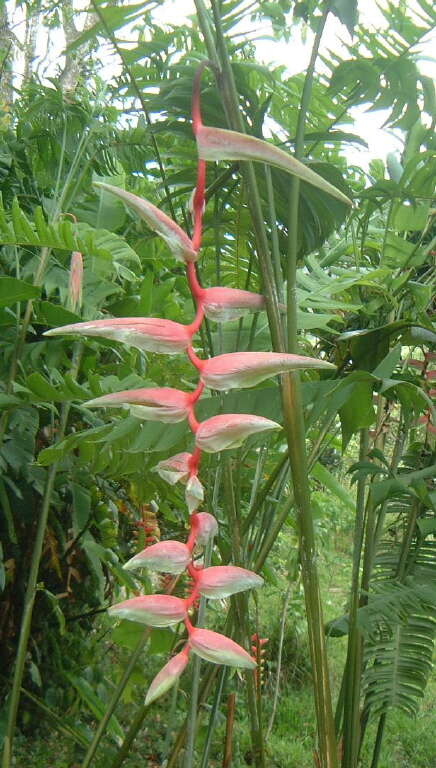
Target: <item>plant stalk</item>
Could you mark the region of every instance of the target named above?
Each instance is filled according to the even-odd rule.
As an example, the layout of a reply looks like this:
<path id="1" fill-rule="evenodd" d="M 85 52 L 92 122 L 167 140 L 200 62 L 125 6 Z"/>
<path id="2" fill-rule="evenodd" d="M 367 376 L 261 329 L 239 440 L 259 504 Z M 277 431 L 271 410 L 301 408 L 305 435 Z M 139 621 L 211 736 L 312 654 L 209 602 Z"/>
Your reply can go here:
<path id="1" fill-rule="evenodd" d="M 302 570 L 305 593 L 312 664 L 314 675 L 315 701 L 322 768 L 335 768 L 337 764 L 337 753 L 324 634 L 324 628 L 317 570 L 314 528 L 311 510 L 305 451 L 305 432 L 298 376 L 282 376 L 282 391 L 285 419 L 285 424 L 299 525 Z M 248 190 L 248 197 L 257 245 L 258 258 L 273 346 L 276 351 L 284 351 L 284 346 L 275 280 L 269 252 L 268 243 L 260 198 L 252 163 L 243 163 L 242 167 Z M 221 23 L 219 5 L 213 0 L 212 5 L 217 47 L 210 30 L 210 19 L 202 0 L 195 0 L 200 28 L 203 33 L 210 58 L 215 64 L 218 60 L 221 70 L 217 76 L 217 84 L 221 91 L 230 128 L 245 132 L 231 66 Z M 295 284 L 297 248 L 297 232 L 295 227 L 290 255 L 294 259 L 289 272 L 294 276 L 290 290 L 291 306 L 289 310 L 288 330 L 291 340 L 290 351 L 296 348 L 296 318 L 297 314 Z M 299 118 L 303 139 L 306 108 L 309 99 L 315 61 L 329 6 L 325 6 L 311 58 L 312 67 L 307 74 L 307 84 L 303 92 L 305 102 Z M 294 195 L 292 216 L 298 220 L 298 196 Z"/>
<path id="2" fill-rule="evenodd" d="M 349 616 L 349 627 L 346 669 L 344 680 L 343 713 L 343 749 L 342 768 L 356 768 L 358 759 L 360 738 L 360 692 L 361 686 L 363 645 L 362 636 L 357 625 L 357 614 L 360 598 L 359 580 L 364 531 L 365 509 L 366 475 L 361 475 L 358 480 L 356 500 L 356 515 L 355 519 L 353 560 Z M 363 462 L 366 458 L 368 450 L 368 429 L 362 429 L 360 435 L 359 462 Z"/>
<path id="3" fill-rule="evenodd" d="M 201 659 L 195 655 L 193 663 L 190 709 L 190 716 L 188 720 L 186 746 L 184 764 L 184 768 L 193 768 L 195 739 L 197 728 L 199 691 L 200 679 Z M 201 597 L 197 616 L 196 627 L 203 627 L 206 607 L 206 597 Z M 212 547 L 211 541 L 207 543 L 204 559 L 204 566 L 208 567 L 211 561 Z"/>
<path id="4" fill-rule="evenodd" d="M 16 659 L 3 746 L 2 768 L 10 768 L 12 760 L 14 735 L 22 685 L 32 621 L 33 610 L 37 592 L 37 582 L 49 512 L 57 473 L 59 467 L 59 463 L 53 463 L 48 472 L 41 509 L 36 531 L 27 586 L 25 594 Z M 62 408 L 57 442 L 61 441 L 64 437 L 71 405 L 67 402 Z M 82 347 L 78 345 L 75 351 L 71 371 L 71 375 L 76 378 L 80 364 Z"/>

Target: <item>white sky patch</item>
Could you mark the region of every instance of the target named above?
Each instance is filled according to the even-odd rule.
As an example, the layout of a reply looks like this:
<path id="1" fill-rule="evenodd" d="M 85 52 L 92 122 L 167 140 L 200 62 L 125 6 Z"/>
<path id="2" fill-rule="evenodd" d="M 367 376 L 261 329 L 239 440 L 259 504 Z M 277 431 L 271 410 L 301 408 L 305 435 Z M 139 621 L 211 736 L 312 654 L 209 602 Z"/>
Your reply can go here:
<path id="1" fill-rule="evenodd" d="M 314 36 L 312 32 L 306 29 L 304 41 L 299 27 L 294 27 L 292 37 L 289 42 L 273 40 L 270 22 L 251 22 L 248 16 L 234 31 L 242 38 L 255 39 L 256 57 L 259 62 L 267 66 L 285 66 L 287 75 L 291 76 L 305 70 L 309 61 Z M 349 130 L 365 139 L 369 150 L 355 145 L 346 147 L 345 153 L 348 161 L 367 170 L 372 158 L 385 158 L 389 152 L 402 150 L 402 132 L 395 130 L 382 128 L 389 112 L 385 110 L 368 112 L 369 105 L 363 105 L 350 110 L 355 125 L 345 126 L 345 130 Z M 62 29 L 45 27 L 43 14 L 38 34 L 35 69 L 42 82 L 47 83 L 47 79 L 58 74 L 63 65 L 62 51 L 66 47 Z M 166 0 L 152 13 L 156 24 L 178 26 L 188 23 L 189 17 L 195 14 L 194 0 Z M 321 55 L 327 55 L 331 51 L 346 56 L 346 43 L 351 41 L 348 30 L 330 13 L 325 29 L 320 50 Z M 360 22 L 380 32 L 387 27 L 387 22 L 378 6 L 376 0 L 365 0 L 359 3 Z M 99 53 L 103 68 L 99 73 L 104 81 L 116 78 L 121 72 L 120 62 L 108 44 L 104 43 Z M 421 72 L 429 76 L 436 76 L 436 62 L 431 57 L 436 41 L 436 29 L 419 46 L 424 59 L 420 63 Z M 25 30 L 25 4 L 19 6 L 12 0 L 7 3 L 15 35 L 20 42 L 24 42 Z M 75 21 L 77 28 L 82 28 L 87 14 L 79 12 L 88 6 L 88 0 L 76 0 L 77 13 Z M 23 67 L 23 55 L 13 63 L 18 86 Z M 130 39 L 135 42 L 134 24 L 123 29 L 123 40 Z M 322 70 L 322 62 L 318 59 L 318 69 Z M 414 0 L 410 0 L 410 8 L 415 6 Z M 130 4 L 136 0 L 128 0 L 124 5 Z"/>

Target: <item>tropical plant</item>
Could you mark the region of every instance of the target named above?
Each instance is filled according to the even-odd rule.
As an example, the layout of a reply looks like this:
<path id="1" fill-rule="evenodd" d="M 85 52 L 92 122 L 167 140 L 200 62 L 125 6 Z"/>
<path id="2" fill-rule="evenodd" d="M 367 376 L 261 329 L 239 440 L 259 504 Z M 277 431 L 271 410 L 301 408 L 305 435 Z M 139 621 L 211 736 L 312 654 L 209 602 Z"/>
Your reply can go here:
<path id="1" fill-rule="evenodd" d="M 139 665 L 149 632 L 133 622 L 123 623 L 110 635 L 120 647 L 110 673 L 94 662 L 110 624 L 98 618 L 110 604 L 140 590 L 149 605 L 157 582 L 146 574 L 135 577 L 121 565 L 149 544 L 140 560 L 171 570 L 171 557 L 198 576 L 232 562 L 275 583 L 267 559 L 285 524 L 292 526 L 300 552 L 300 566 L 289 569 L 287 556 L 278 567 L 304 583 L 318 726 L 318 763 L 335 766 L 339 742 L 342 766 L 356 766 L 371 716 L 379 718 L 372 767 L 376 767 L 388 714 L 394 706 L 414 712 L 428 679 L 434 630 L 433 579 L 434 452 L 432 287 L 434 283 L 434 89 L 419 67 L 418 47 L 434 23 L 434 9 L 423 0 L 413 10 L 398 2 L 383 10 L 390 26 L 383 38 L 357 22 L 356 3 L 295 3 L 292 26 L 315 32 L 308 72 L 290 76 L 280 68 L 261 68 L 251 42 L 241 42 L 240 29 L 253 18 L 269 24 L 278 40 L 289 35 L 288 4 L 196 2 L 196 24 L 161 30 L 153 17 L 153 3 L 125 6 L 93 2 L 82 34 L 68 26 L 68 3 L 60 4 L 70 35 L 66 74 L 42 86 L 29 65 L 20 101 L 8 107 L 2 127 L 1 318 L 4 335 L 1 504 L 4 511 L 4 677 L 12 665 L 20 620 L 22 627 L 4 761 L 7 767 L 21 682 L 24 686 L 20 725 L 26 728 L 26 709 L 37 707 L 85 752 L 84 767 L 96 759 L 121 765 L 146 717 L 148 705 L 138 704 L 125 734 L 114 711 L 122 696 L 144 680 Z M 314 540 L 335 521 L 336 503 L 352 508 L 354 492 L 328 459 L 341 430 L 343 452 L 360 435 L 360 456 L 351 473 L 357 489 L 352 583 L 348 616 L 328 626 L 328 635 L 348 633 L 348 651 L 334 728 Z M 182 727 L 172 746 L 168 735 L 161 752 L 175 766 L 186 740 L 186 764 L 201 747 L 201 766 L 207 765 L 224 691 L 233 696 L 238 679 L 215 667 L 201 672 L 196 658 L 192 678 L 179 680 L 182 693 L 191 685 L 190 728 Z M 363 104 L 386 109 L 387 123 L 405 135 L 404 152 L 372 163 L 368 171 L 347 165 L 345 147 L 366 145 L 350 128 L 350 110 Z M 202 493 L 185 424 L 187 418 L 203 451 L 201 475 L 206 506 L 219 522 L 219 534 L 199 573 L 180 540 L 186 535 L 183 497 L 173 471 L 184 479 L 193 514 Z M 189 346 L 192 299 L 197 310 L 198 336 L 191 358 L 205 384 L 220 394 L 208 397 L 191 387 L 191 367 L 184 355 L 154 356 L 143 351 L 144 330 L 169 348 Z M 270 761 L 261 723 L 268 697 L 249 672 L 246 683 L 254 760 L 258 766 Z M 257 599 L 232 598 L 224 632 L 248 647 L 250 634 L 259 633 Z M 296 375 L 282 377 L 283 412 L 276 383 L 266 379 L 294 355 L 336 363 L 336 373 L 306 370 L 302 378 L 301 397 Z M 207 128 L 197 123 L 199 165 L 188 118 L 192 78 L 207 56 L 213 77 L 202 82 L 202 108 Z M 325 23 L 333 11 L 355 35 L 337 54 L 319 53 Z M 104 37 L 122 63 L 122 75 L 109 85 L 100 80 L 87 52 L 98 54 Z M 284 422 L 285 431 L 253 437 L 233 454 L 206 453 L 240 441 L 242 425 L 249 429 Z M 174 590 L 173 607 L 196 597 L 183 574 L 159 582 L 158 591 Z M 317 493 L 309 504 L 309 475 L 313 486 L 327 488 L 333 503 L 327 519 L 313 523 Z M 44 338 L 42 330 L 80 323 L 91 332 L 79 342 Z M 160 629 L 151 631 L 150 653 L 176 651 L 177 635 Z M 187 659 L 176 654 L 150 691 L 174 681 Z M 84 255 L 82 310 L 70 265 L 71 252 Z M 209 696 L 213 696 L 205 743 L 195 738 Z M 199 169 L 192 240 L 187 202 Z M 112 342 L 123 325 L 142 349 Z M 99 725 L 92 735 L 85 716 L 72 717 L 78 702 Z M 111 417 L 93 408 L 123 403 L 127 412 Z M 209 160 L 203 233 L 201 224 L 204 162 Z M 24 577 L 35 539 L 23 617 Z M 188 264 L 175 264 L 167 256 L 167 244 Z M 175 683 L 171 711 L 184 708 Z M 226 756 L 234 726 L 229 706 Z M 214 630 L 222 628 L 212 609 L 207 617 Z M 343 228 L 348 209 L 343 194 L 356 201 Z M 110 340 L 91 338 L 103 325 Z M 138 38 L 126 45 L 123 28 L 131 24 L 128 34 Z M 205 621 L 203 597 L 196 625 Z M 202 234 L 202 259 L 195 262 Z M 244 368 L 230 371 L 232 360 Z M 139 531 L 132 546 L 132 525 Z"/>

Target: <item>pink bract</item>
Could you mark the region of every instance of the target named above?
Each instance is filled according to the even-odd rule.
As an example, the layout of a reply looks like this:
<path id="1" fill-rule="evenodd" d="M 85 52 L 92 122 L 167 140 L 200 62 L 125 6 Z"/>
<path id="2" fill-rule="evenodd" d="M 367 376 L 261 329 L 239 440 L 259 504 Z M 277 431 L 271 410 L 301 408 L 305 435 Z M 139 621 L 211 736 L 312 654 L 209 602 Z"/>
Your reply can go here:
<path id="1" fill-rule="evenodd" d="M 200 506 L 204 499 L 204 488 L 197 475 L 192 475 L 189 479 L 186 485 L 185 496 L 186 503 L 190 514 L 192 513 Z"/>
<path id="2" fill-rule="evenodd" d="M 196 581 L 196 585 L 200 594 L 210 599 L 218 599 L 225 598 L 242 591 L 259 587 L 263 585 L 263 578 L 251 571 L 244 568 L 228 565 L 230 566 L 214 566 L 206 568 L 200 571 Z"/>
<path id="3" fill-rule="evenodd" d="M 265 352 L 237 352 L 228 353 L 213 357 L 204 361 L 201 371 L 201 379 L 206 386 L 216 390 L 223 391 L 235 388 L 251 387 L 271 377 L 290 371 L 304 369 L 329 369 L 333 370 L 335 366 L 326 361 L 303 356 L 283 353 Z"/>
<path id="4" fill-rule="evenodd" d="M 208 513 L 202 512 L 191 515 L 191 532 L 194 539 L 199 545 L 205 545 L 218 534 L 218 524 L 214 516 Z"/>
<path id="5" fill-rule="evenodd" d="M 73 251 L 71 257 L 68 292 L 71 308 L 74 312 L 81 307 L 82 301 L 83 268 L 83 258 L 81 252 Z"/>
<path id="6" fill-rule="evenodd" d="M 160 462 L 152 469 L 163 479 L 171 485 L 175 484 L 179 481 L 183 483 L 187 481 L 190 472 L 189 461 L 191 458 L 191 454 L 186 452 L 182 452 Z"/>
<path id="7" fill-rule="evenodd" d="M 139 215 L 150 227 L 154 231 L 158 233 L 167 244 L 169 248 L 177 260 L 182 261 L 196 261 L 199 254 L 193 249 L 191 240 L 181 228 L 169 217 L 154 205 L 147 200 L 120 188 L 104 183 L 98 182 L 94 182 L 94 186 L 98 187 L 116 196 Z"/>
<path id="8" fill-rule="evenodd" d="M 208 318 L 217 322 L 224 322 L 240 318 L 247 312 L 258 312 L 265 309 L 265 300 L 262 295 L 243 290 L 223 287 L 213 287 L 202 290 L 201 301 L 205 314 Z"/>
<path id="9" fill-rule="evenodd" d="M 179 623 L 186 618 L 186 605 L 183 599 L 171 595 L 161 594 L 151 594 L 132 598 L 112 606 L 108 610 L 109 615 L 117 618 L 130 620 L 145 624 L 154 627 L 164 627 Z"/>
<path id="10" fill-rule="evenodd" d="M 244 160 L 257 161 L 275 166 L 301 179 L 331 195 L 347 205 L 352 204 L 348 197 L 308 167 L 287 153 L 268 142 L 254 137 L 229 130 L 211 127 L 202 126 L 197 129 L 196 137 L 199 157 L 204 160 L 214 161 L 231 160 L 235 161 Z"/>
<path id="11" fill-rule="evenodd" d="M 148 388 L 123 391 L 102 396 L 89 401 L 83 404 L 90 407 L 129 407 L 134 416 L 146 420 L 173 423 L 179 422 L 187 418 L 190 401 L 190 395 L 180 390 L 166 387 L 162 388 Z"/>
<path id="12" fill-rule="evenodd" d="M 48 336 L 72 334 L 100 337 L 121 342 L 145 351 L 169 354 L 176 354 L 184 352 L 191 345 L 192 332 L 190 327 L 173 321 L 157 318 L 133 318 L 121 318 L 103 319 L 78 323 L 57 328 L 46 331 L 44 335 Z"/>
<path id="13" fill-rule="evenodd" d="M 194 653 L 206 660 L 218 664 L 222 664 L 234 667 L 253 669 L 257 666 L 256 661 L 238 644 L 226 636 L 210 630 L 197 628 L 193 628 L 189 636 L 189 643 Z"/>
<path id="14" fill-rule="evenodd" d="M 184 571 L 191 560 L 191 554 L 186 544 L 173 540 L 169 540 L 156 543 L 148 547 L 135 555 L 122 566 L 127 570 L 134 570 L 138 568 L 145 567 L 151 570 L 165 573 L 178 574 Z"/>
<path id="15" fill-rule="evenodd" d="M 201 423 L 198 428 L 195 436 L 197 447 L 204 451 L 211 453 L 217 452 L 238 447 L 243 443 L 246 438 L 257 433 L 275 429 L 280 429 L 281 425 L 264 417 L 248 414 L 220 414 L 209 419 Z"/>
<path id="16" fill-rule="evenodd" d="M 182 651 L 169 660 L 169 661 L 159 672 L 153 680 L 146 695 L 145 704 L 148 705 L 164 694 L 173 686 L 184 671 L 189 661 L 189 648 L 187 645 Z"/>

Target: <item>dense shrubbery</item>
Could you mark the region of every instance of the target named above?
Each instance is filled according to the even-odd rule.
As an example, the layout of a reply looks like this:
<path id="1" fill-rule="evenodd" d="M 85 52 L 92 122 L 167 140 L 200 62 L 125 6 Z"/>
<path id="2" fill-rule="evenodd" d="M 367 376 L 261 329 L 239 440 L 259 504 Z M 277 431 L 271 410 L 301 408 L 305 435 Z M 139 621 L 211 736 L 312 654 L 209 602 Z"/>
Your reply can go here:
<path id="1" fill-rule="evenodd" d="M 147 386 L 188 387 L 192 370 L 186 358 L 149 355 L 108 341 L 48 339 L 42 333 L 49 328 L 99 317 L 148 316 L 189 323 L 193 308 L 181 266 L 174 263 L 165 245 L 116 198 L 91 186 L 93 181 L 109 182 L 149 199 L 189 230 L 189 195 L 195 183 L 196 152 L 189 119 L 192 78 L 199 60 L 214 53 L 204 42 L 204 4 L 197 2 L 199 26 L 160 30 L 146 1 L 141 7 L 97 3 L 89 30 L 71 45 L 85 64 L 77 69 L 67 60 L 74 86 L 65 87 L 66 76 L 41 83 L 31 68 L 14 101 L 3 78 L 1 96 L 5 108 L 0 127 L 0 320 L 2 332 L 0 452 L 1 560 L 0 670 L 5 692 L 1 722 L 5 724 L 24 603 L 33 610 L 29 640 L 22 644 L 23 677 L 18 726 L 30 738 L 36 724 L 49 723 L 75 744 L 75 761 L 82 760 L 134 649 L 133 671 L 123 696 L 139 729 L 144 721 L 143 692 L 178 639 L 170 630 L 154 630 L 145 656 L 139 629 L 121 624 L 113 633 L 104 613 L 108 605 L 133 593 L 166 588 L 145 574 L 135 579 L 121 565 L 150 541 L 187 537 L 183 490 L 166 484 L 150 469 L 169 454 L 189 449 L 184 424 L 144 423 L 129 413 L 94 411 L 83 404 L 108 392 Z M 277 349 L 278 316 L 274 297 L 284 300 L 289 263 L 298 256 L 296 279 L 299 352 L 336 363 L 338 375 L 304 373 L 302 388 L 315 531 L 323 552 L 323 573 L 355 564 L 354 576 L 331 615 L 325 590 L 330 650 L 346 642 L 357 672 L 344 677 L 345 704 L 338 704 L 337 729 L 345 743 L 344 766 L 356 765 L 358 745 L 354 736 L 363 706 L 364 759 L 369 760 L 376 733 L 367 716 L 375 716 L 382 735 L 387 714 L 398 708 L 413 713 L 428 681 L 433 644 L 436 565 L 434 510 L 434 202 L 434 87 L 420 69 L 416 49 L 436 19 L 429 3 L 419 0 L 420 20 L 399 2 L 385 11 L 390 25 L 382 37 L 357 24 L 353 41 L 337 57 L 323 51 L 323 74 L 289 76 L 281 69 L 259 67 L 253 46 L 234 37 L 252 13 L 263 24 L 273 14 L 274 35 L 287 36 L 286 16 L 269 4 L 211 3 L 220 77 L 206 79 L 202 99 L 205 124 L 240 129 L 229 116 L 257 138 L 273 131 L 272 143 L 288 145 L 318 173 L 354 199 L 353 211 L 315 187 L 302 183 L 291 230 L 299 235 L 288 253 L 290 176 L 258 165 L 251 176 L 242 162 L 211 165 L 200 276 L 203 285 L 224 285 L 265 293 L 269 312 L 221 326 L 207 320 L 198 343 L 202 358 L 233 351 Z M 314 678 L 305 638 L 306 622 L 298 558 L 299 504 L 295 506 L 285 438 L 282 433 L 203 462 L 206 506 L 221 522 L 213 564 L 230 563 L 235 557 L 235 518 L 240 526 L 243 565 L 263 572 L 268 597 L 247 603 L 248 632 L 269 638 L 264 686 L 235 729 L 236 765 L 249 757 L 262 766 L 260 709 L 269 716 L 277 671 L 282 597 L 289 580 L 292 584 L 279 681 L 286 693 Z M 364 137 L 354 135 L 349 110 L 361 104 L 387 109 L 387 124 L 403 133 L 404 153 L 372 162 L 369 171 L 347 165 L 347 145 L 365 146 Z M 253 413 L 284 423 L 278 385 L 270 380 L 248 390 L 203 397 L 197 413 L 201 421 L 219 412 Z M 198 755 L 204 754 L 208 713 L 219 712 L 210 755 L 222 758 L 225 710 L 212 679 L 197 741 Z M 131 728 L 119 707 L 110 720 L 95 763 L 120 760 L 119 745 Z M 83 304 L 73 308 L 68 293 L 71 251 L 82 252 L 84 263 Z M 102 37 L 123 63 L 122 75 L 104 84 L 98 75 Z M 296 7 L 292 24 L 321 29 L 317 3 Z M 164 726 L 147 754 L 177 760 L 178 741 L 166 739 Z M 239 114 L 231 110 L 231 81 L 220 33 L 219 15 L 239 98 Z M 175 720 L 180 728 L 191 689 L 189 679 L 181 682 Z M 333 3 L 333 11 L 351 28 L 356 4 Z M 43 554 L 32 564 L 36 591 L 25 594 L 37 537 Z M 237 677 L 222 677 L 224 694 L 243 691 Z M 135 21 L 134 44 L 123 45 L 123 25 Z M 223 614 L 209 611 L 208 626 L 224 631 Z M 235 638 L 248 646 L 248 638 L 239 635 L 233 602 L 229 611 Z M 301 106 L 304 83 L 312 85 L 308 113 Z M 59 24 L 56 7 L 47 6 L 51 24 Z M 284 727 L 280 699 L 276 723 L 280 735 Z M 8 72 L 10 48 L 2 49 L 4 72 Z M 171 706 L 169 697 L 157 711 L 163 719 Z M 270 749 L 281 749 L 273 727 Z M 176 594 L 184 596 L 187 584 L 181 579 Z M 260 208 L 252 210 L 258 188 Z"/>

